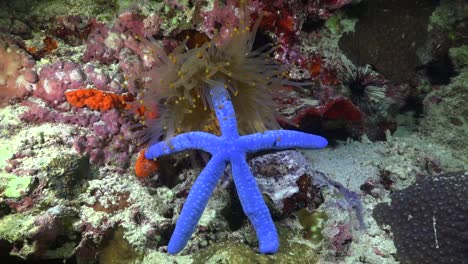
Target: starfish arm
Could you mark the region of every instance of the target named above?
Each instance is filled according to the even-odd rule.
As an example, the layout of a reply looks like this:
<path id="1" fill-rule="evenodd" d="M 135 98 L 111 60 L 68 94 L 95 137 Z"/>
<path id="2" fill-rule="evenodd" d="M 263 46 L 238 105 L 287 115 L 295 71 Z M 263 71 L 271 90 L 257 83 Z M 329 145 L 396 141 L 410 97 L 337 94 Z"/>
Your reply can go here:
<path id="1" fill-rule="evenodd" d="M 259 242 L 259 251 L 263 254 L 271 254 L 276 253 L 279 247 L 279 241 L 276 229 L 270 214 L 269 210 L 264 201 L 261 193 L 245 159 L 245 154 L 231 155 L 231 163 L 233 176 L 239 198 L 243 209 L 253 226 L 256 232 Z"/>
<path id="2" fill-rule="evenodd" d="M 234 138 L 239 136 L 237 126 L 237 122 L 233 105 L 227 90 L 224 87 L 222 83 L 216 85 L 211 88 L 210 93 L 212 99 L 213 105 L 220 127 L 223 136 Z"/>
<path id="3" fill-rule="evenodd" d="M 179 252 L 184 248 L 194 231 L 201 216 L 224 170 L 226 165 L 224 158 L 220 155 L 213 156 L 192 186 L 188 196 L 184 204 L 175 228 L 168 245 L 168 253 L 175 254 Z"/>
<path id="4" fill-rule="evenodd" d="M 217 143 L 220 139 L 216 136 L 208 133 L 202 132 L 189 132 L 177 136 L 166 141 L 162 141 L 152 145 L 146 150 L 145 155 L 146 159 L 154 159 L 164 155 L 166 155 L 185 150 L 190 149 L 200 149 L 211 153 L 211 147 Z"/>
<path id="5" fill-rule="evenodd" d="M 239 143 L 246 152 L 255 152 L 263 150 L 272 149 L 304 148 L 313 149 L 317 149 L 326 147 L 328 143 L 326 139 L 320 136 L 305 133 L 297 131 L 289 130 L 275 130 L 273 131 L 269 131 L 243 136 L 239 139 Z"/>

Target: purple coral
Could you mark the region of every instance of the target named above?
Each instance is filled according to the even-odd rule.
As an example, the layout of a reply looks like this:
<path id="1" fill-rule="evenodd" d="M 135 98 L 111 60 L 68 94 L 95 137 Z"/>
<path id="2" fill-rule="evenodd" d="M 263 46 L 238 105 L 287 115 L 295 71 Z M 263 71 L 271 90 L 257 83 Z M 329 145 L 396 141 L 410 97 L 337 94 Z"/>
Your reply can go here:
<path id="1" fill-rule="evenodd" d="M 65 98 L 64 94 L 67 89 L 77 89 L 85 86 L 86 77 L 79 64 L 69 61 L 58 61 L 54 63 L 46 65 L 42 68 L 39 74 L 40 79 L 35 90 L 34 89 L 33 95 L 42 99 L 52 105 L 57 105 L 64 102 Z"/>
<path id="2" fill-rule="evenodd" d="M 219 45 L 223 45 L 224 41 L 228 39 L 233 32 L 233 29 L 239 26 L 239 19 L 236 14 L 236 10 L 231 7 L 235 6 L 238 1 L 228 0 L 226 4 L 220 4 L 220 1 L 214 1 L 214 5 L 212 10 L 208 11 L 201 12 L 201 16 L 203 19 L 203 25 L 202 30 L 207 36 L 212 37 L 216 34 L 220 34 L 218 36 L 219 40 L 217 44 Z"/>
<path id="3" fill-rule="evenodd" d="M 403 190 L 397 191 L 391 195 L 392 204 L 381 203 L 374 209 L 373 216 L 382 227 L 390 226 L 397 251 L 398 260 L 402 263 L 465 263 L 468 259 L 468 202 L 468 174 L 462 172 L 445 174 L 437 176 L 427 176 L 419 179 L 411 186 Z"/>
<path id="4" fill-rule="evenodd" d="M 125 133 L 128 132 L 129 124 L 131 123 L 127 117 L 122 116 L 117 110 L 113 109 L 105 113 L 103 113 L 99 121 L 91 123 L 90 126 L 94 133 L 84 136 L 77 136 L 74 140 L 74 146 L 77 151 L 82 154 L 90 154 L 90 161 L 95 164 L 112 163 L 118 164 L 123 167 L 126 167 L 132 154 L 136 153 L 136 148 L 132 148 L 131 137 L 124 137 Z"/>
<path id="5" fill-rule="evenodd" d="M 109 85 L 111 81 L 111 79 L 109 75 L 101 71 L 97 70 L 95 66 L 91 63 L 87 63 L 84 67 L 84 72 L 85 72 L 88 79 L 97 89 L 105 91 L 109 89 Z"/>
<path id="6" fill-rule="evenodd" d="M 94 60 L 96 60 L 104 64 L 108 64 L 113 63 L 116 59 L 117 50 L 116 47 L 110 47 L 105 43 L 112 43 L 109 37 L 109 30 L 108 26 L 102 23 L 92 20 L 90 23 L 92 30 L 88 37 L 86 44 L 86 48 L 85 52 L 83 56 L 83 61 L 88 62 Z"/>

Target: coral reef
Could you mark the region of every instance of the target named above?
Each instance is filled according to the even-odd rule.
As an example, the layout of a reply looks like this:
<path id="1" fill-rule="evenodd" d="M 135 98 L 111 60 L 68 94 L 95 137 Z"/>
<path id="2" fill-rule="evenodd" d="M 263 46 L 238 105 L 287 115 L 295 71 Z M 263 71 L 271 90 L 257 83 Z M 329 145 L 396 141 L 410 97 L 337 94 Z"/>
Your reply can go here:
<path id="1" fill-rule="evenodd" d="M 466 90 L 467 86 L 467 6 L 464 0 L 417 1 L 325 0 L 168 1 L 88 0 L 0 1 L 0 257 L 4 263 L 192 263 L 209 262 L 232 263 L 246 262 L 351 263 L 403 263 L 401 236 L 404 231 L 383 224 L 375 212 L 390 208 L 422 207 L 417 201 L 425 192 L 408 192 L 423 186 L 432 186 L 447 198 L 427 197 L 426 206 L 456 199 L 455 191 L 447 194 L 434 182 L 463 182 L 468 171 Z M 176 255 L 168 254 L 168 245 L 185 202 L 197 177 L 210 160 L 210 154 L 199 150 L 190 150 L 152 160 L 144 157 L 150 143 L 167 142 L 186 132 L 201 131 L 218 136 L 223 133 L 207 88 L 225 81 L 237 115 L 236 123 L 242 136 L 280 128 L 324 136 L 329 142 L 329 148 L 313 150 L 268 150 L 246 155 L 244 169 L 252 174 L 268 210 L 278 234 L 281 247 L 275 255 L 258 254 L 257 236 L 242 208 L 230 168 L 220 169 L 220 178 L 183 251 Z M 410 257 L 421 257 L 427 248 L 434 247 L 434 222 L 440 248 L 430 253 L 440 255 L 449 241 L 456 250 L 459 244 L 442 227 L 444 217 L 436 214 L 454 207 L 445 204 L 421 220 L 425 223 L 407 232 L 426 232 L 427 236 L 409 245 L 420 250 Z M 412 223 L 391 215 L 387 221 L 397 225 Z M 451 221 L 458 229 L 465 223 Z M 423 211 L 412 212 L 413 219 Z M 450 257 L 438 262 L 450 262 Z"/>
<path id="2" fill-rule="evenodd" d="M 397 252 L 397 259 L 402 263 L 431 263 L 435 261 L 439 263 L 462 263 L 468 259 L 468 251 L 467 238 L 468 223 L 466 219 L 467 206 L 465 202 L 468 198 L 468 176 L 463 173 L 453 173 L 436 176 L 428 176 L 419 180 L 413 185 L 404 190 L 393 193 L 390 197 L 392 201 L 390 205 L 381 204 L 376 207 L 373 213 L 380 225 L 389 225 L 393 234 Z"/>
<path id="3" fill-rule="evenodd" d="M 320 192 L 320 187 L 324 185 L 318 180 L 320 177 L 312 172 L 307 160 L 297 151 L 287 150 L 264 155 L 250 159 L 249 164 L 252 168 L 252 172 L 256 177 L 257 184 L 262 191 L 263 195 L 267 196 L 272 203 L 276 211 L 280 211 L 283 215 L 288 215 L 301 209 L 305 208 L 309 211 L 312 211 L 320 205 L 323 201 Z"/>
<path id="4" fill-rule="evenodd" d="M 427 114 L 423 120 L 420 128 L 422 133 L 431 137 L 455 150 L 460 157 L 464 162 L 468 162 L 464 145 L 468 144 L 465 139 L 468 137 L 468 122 L 467 118 L 468 108 L 465 102 L 468 100 L 466 91 L 468 87 L 468 69 L 465 67 L 460 70 L 460 74 L 452 79 L 450 84 L 441 89 L 435 90 L 428 94 L 423 103 Z"/>

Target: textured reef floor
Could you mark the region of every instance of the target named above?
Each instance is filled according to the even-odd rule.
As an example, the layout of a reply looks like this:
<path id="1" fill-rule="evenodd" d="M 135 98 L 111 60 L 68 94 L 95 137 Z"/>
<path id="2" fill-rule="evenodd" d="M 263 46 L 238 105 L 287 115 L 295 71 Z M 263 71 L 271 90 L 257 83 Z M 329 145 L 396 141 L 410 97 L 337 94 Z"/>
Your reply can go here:
<path id="1" fill-rule="evenodd" d="M 346 0 L 285 1 L 277 0 L 231 1 L 113 1 L 22 0 L 0 2 L 0 257 L 3 263 L 400 263 L 468 263 L 468 54 L 468 8 L 463 0 L 420 1 Z M 193 82 L 184 78 L 185 71 L 176 71 L 160 65 L 177 65 L 184 54 L 201 47 L 221 57 L 211 46 L 221 49 L 237 34 L 248 37 L 255 56 L 270 60 L 276 72 L 260 81 L 273 90 L 251 89 L 257 83 L 249 81 L 248 89 L 236 89 L 234 85 L 244 85 L 253 70 L 246 67 L 229 87 L 241 132 L 263 132 L 259 121 L 275 117 L 282 128 L 323 136 L 331 143 L 326 149 L 267 151 L 248 156 L 248 163 L 270 212 L 279 235 L 280 245 L 278 253 L 271 255 L 259 254 L 257 237 L 243 210 L 233 183 L 230 167 L 225 170 L 188 244 L 179 255 L 167 254 L 167 247 L 183 205 L 192 185 L 209 160 L 209 154 L 198 151 L 189 151 L 151 160 L 144 159 L 148 134 L 157 134 L 157 140 L 169 135 L 196 130 L 219 134 L 219 124 L 204 99 L 188 106 L 191 90 L 174 100 L 168 87 L 180 84 L 189 88 Z M 229 64 L 223 61 L 200 69 L 199 80 L 218 70 L 230 76 Z M 280 86 L 270 85 L 281 78 Z"/>

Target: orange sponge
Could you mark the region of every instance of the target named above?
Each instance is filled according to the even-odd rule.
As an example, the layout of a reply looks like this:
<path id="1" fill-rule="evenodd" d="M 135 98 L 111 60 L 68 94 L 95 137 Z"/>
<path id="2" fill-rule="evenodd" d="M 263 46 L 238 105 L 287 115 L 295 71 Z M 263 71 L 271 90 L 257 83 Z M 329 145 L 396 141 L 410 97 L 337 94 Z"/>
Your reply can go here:
<path id="1" fill-rule="evenodd" d="M 126 108 L 126 101 L 133 101 L 133 97 L 130 95 L 120 95 L 95 89 L 80 89 L 78 90 L 70 91 L 65 93 L 66 98 L 69 103 L 73 106 L 81 108 L 85 106 L 91 109 L 96 110 L 105 111 L 109 110 L 113 108 Z"/>
<path id="2" fill-rule="evenodd" d="M 146 159 L 144 154 L 146 149 L 142 149 L 144 150 L 141 150 L 135 164 L 135 173 L 138 178 L 144 178 L 149 176 L 155 172 L 157 171 L 158 167 L 159 167 L 157 162 L 155 161 Z"/>

